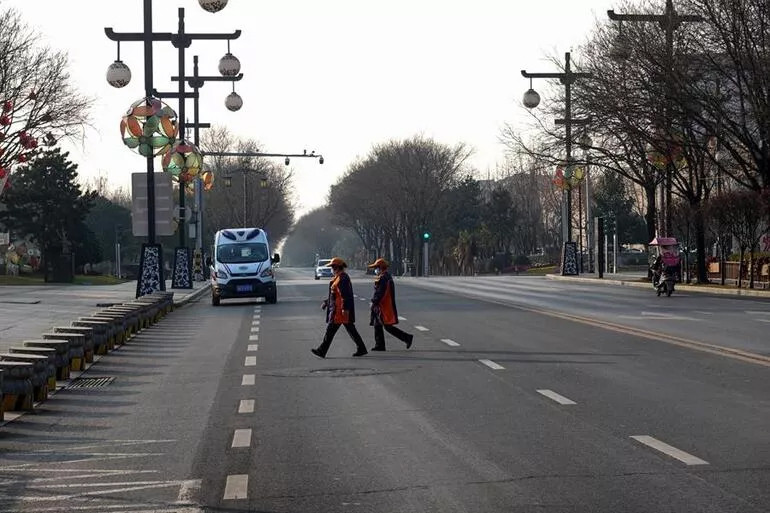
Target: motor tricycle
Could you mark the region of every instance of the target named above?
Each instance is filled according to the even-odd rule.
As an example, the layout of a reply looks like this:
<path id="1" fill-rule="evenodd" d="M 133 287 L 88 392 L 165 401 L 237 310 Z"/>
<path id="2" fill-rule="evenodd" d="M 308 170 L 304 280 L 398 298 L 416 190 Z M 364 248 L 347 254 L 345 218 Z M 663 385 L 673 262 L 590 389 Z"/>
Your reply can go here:
<path id="1" fill-rule="evenodd" d="M 658 296 L 664 294 L 671 296 L 675 288 L 675 284 L 678 280 L 681 266 L 678 241 L 672 237 L 656 237 L 649 244 L 650 250 L 654 257 L 651 266 L 653 287 L 656 291 Z"/>

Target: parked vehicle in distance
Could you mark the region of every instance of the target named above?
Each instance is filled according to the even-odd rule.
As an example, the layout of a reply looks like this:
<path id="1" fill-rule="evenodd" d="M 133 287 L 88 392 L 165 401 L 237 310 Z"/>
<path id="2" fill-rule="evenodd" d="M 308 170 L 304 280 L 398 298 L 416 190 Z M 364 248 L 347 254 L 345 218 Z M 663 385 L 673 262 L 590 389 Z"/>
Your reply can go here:
<path id="1" fill-rule="evenodd" d="M 258 228 L 231 228 L 220 230 L 215 234 L 213 253 L 213 259 L 209 258 L 207 264 L 210 268 L 212 291 L 212 305 L 219 306 L 221 299 L 236 298 L 256 298 L 263 297 L 267 303 L 277 303 L 277 289 L 272 266 L 280 261 L 280 256 L 276 253 L 271 258 L 266 232 Z"/>
<path id="2" fill-rule="evenodd" d="M 314 276 L 317 281 L 322 277 L 326 277 L 331 278 L 333 274 L 331 268 L 326 266 L 332 259 L 319 259 L 316 266 Z"/>

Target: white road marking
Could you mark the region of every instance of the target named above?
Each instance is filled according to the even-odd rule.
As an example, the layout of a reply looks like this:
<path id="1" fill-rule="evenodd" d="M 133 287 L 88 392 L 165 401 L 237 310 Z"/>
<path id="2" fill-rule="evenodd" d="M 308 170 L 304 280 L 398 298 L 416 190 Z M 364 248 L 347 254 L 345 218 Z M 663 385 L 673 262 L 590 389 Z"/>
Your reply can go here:
<path id="1" fill-rule="evenodd" d="M 192 504 L 196 495 L 199 491 L 201 487 L 202 480 L 186 480 L 181 483 L 180 488 L 178 495 L 177 504 Z"/>
<path id="2" fill-rule="evenodd" d="M 236 448 L 248 447 L 250 446 L 252 430 L 248 428 L 244 429 L 237 429 L 235 430 L 231 447 Z"/>
<path id="3" fill-rule="evenodd" d="M 249 341 L 258 341 L 259 339 L 259 335 L 257 334 L 253 334 L 249 336 Z"/>
<path id="4" fill-rule="evenodd" d="M 260 324 L 260 320 L 256 319 L 252 321 L 252 325 L 255 326 L 261 325 Z"/>
<path id="5" fill-rule="evenodd" d="M 252 366 L 256 366 L 256 356 L 247 356 L 245 359 L 245 361 L 244 365 L 247 366 L 251 367 Z"/>
<path id="6" fill-rule="evenodd" d="M 247 347 L 247 351 L 251 352 L 258 351 L 258 344 L 249 344 Z"/>
<path id="7" fill-rule="evenodd" d="M 549 398 L 558 403 L 564 405 L 573 405 L 577 404 L 577 403 L 551 390 L 547 389 L 540 389 L 536 391 L 544 396 Z"/>
<path id="8" fill-rule="evenodd" d="M 255 400 L 241 400 L 239 406 L 238 413 L 241 414 L 249 413 L 253 413 L 255 408 Z"/>
<path id="9" fill-rule="evenodd" d="M 259 313 L 255 313 L 253 316 L 254 319 L 259 319 L 261 318 L 261 314 Z"/>
<path id="10" fill-rule="evenodd" d="M 750 311 L 745 311 L 746 314 L 753 315 L 770 315 L 770 310 L 768 311 L 762 311 L 748 310 Z"/>
<path id="11" fill-rule="evenodd" d="M 425 326 L 418 325 L 414 327 L 419 331 L 425 332 L 429 331 L 429 328 L 423 327 Z"/>
<path id="12" fill-rule="evenodd" d="M 656 450 L 676 459 L 688 465 L 708 465 L 708 462 L 665 443 L 651 436 L 645 435 L 630 436 L 633 439 Z"/>
<path id="13" fill-rule="evenodd" d="M 77 498 L 90 497 L 94 497 L 104 495 L 110 495 L 128 492 L 132 491 L 165 488 L 179 485 L 181 481 L 170 481 L 166 482 L 157 482 L 153 484 L 130 486 L 119 488 L 113 488 L 105 490 L 94 491 L 64 495 L 38 496 L 14 496 L 13 499 L 20 502 L 39 502 L 62 501 L 66 501 Z M 105 485 L 121 485 L 121 483 L 102 483 Z M 38 508 L 34 511 L 40 511 Z"/>
<path id="14" fill-rule="evenodd" d="M 767 323 L 770 323 L 770 319 L 755 319 L 755 321 Z"/>
<path id="15" fill-rule="evenodd" d="M 251 329 L 251 333 L 258 333 L 260 331 L 260 327 L 258 326 L 252 326 Z"/>
<path id="16" fill-rule="evenodd" d="M 486 359 L 480 359 L 479 362 L 485 365 L 494 370 L 500 370 L 504 369 L 504 367 L 490 360 Z"/>
<path id="17" fill-rule="evenodd" d="M 251 386 L 255 385 L 255 375 L 253 374 L 247 374 L 243 376 L 242 381 L 242 386 Z"/>
<path id="18" fill-rule="evenodd" d="M 242 474 L 238 475 L 227 475 L 226 484 L 223 499 L 228 500 L 245 499 L 249 496 L 247 495 L 248 487 L 248 474 Z"/>
<path id="19" fill-rule="evenodd" d="M 457 347 L 461 345 L 460 344 L 450 339 L 441 339 L 441 341 L 449 346 L 453 347 Z"/>
<path id="20" fill-rule="evenodd" d="M 398 319 L 402 321 L 406 321 L 408 319 L 402 316 L 398 316 Z"/>

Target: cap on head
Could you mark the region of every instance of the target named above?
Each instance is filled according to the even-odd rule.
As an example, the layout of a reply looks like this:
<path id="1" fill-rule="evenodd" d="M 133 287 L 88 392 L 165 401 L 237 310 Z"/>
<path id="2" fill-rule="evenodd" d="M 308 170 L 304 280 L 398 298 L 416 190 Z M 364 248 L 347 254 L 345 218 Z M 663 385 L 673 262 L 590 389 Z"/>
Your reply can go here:
<path id="1" fill-rule="evenodd" d="M 339 257 L 335 257 L 325 266 L 330 267 L 337 267 L 346 268 L 347 266 L 346 262 L 341 258 Z"/>
<path id="2" fill-rule="evenodd" d="M 387 269 L 389 265 L 387 261 L 386 260 L 382 258 L 378 258 L 376 261 L 371 264 L 370 264 L 366 267 L 370 268 L 374 268 Z"/>

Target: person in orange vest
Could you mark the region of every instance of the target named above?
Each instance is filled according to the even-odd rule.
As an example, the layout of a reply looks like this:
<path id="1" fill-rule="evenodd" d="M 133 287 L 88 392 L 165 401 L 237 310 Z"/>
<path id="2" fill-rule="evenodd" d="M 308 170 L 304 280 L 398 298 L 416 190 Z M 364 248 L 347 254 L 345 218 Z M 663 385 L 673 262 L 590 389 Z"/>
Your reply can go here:
<path id="1" fill-rule="evenodd" d="M 398 322 L 398 317 L 395 294 L 395 285 L 392 277 L 388 270 L 388 262 L 382 258 L 378 258 L 374 263 L 370 264 L 367 268 L 374 268 L 377 275 L 374 285 L 374 292 L 371 302 L 371 316 L 370 325 L 374 326 L 375 346 L 370 349 L 374 351 L 386 351 L 384 331 L 386 331 L 406 344 L 407 350 L 411 347 L 413 340 L 413 335 L 405 332 L 395 326 Z"/>
<path id="2" fill-rule="evenodd" d="M 318 348 L 311 349 L 312 354 L 320 358 L 325 358 L 334 337 L 342 324 L 356 345 L 357 350 L 352 356 L 359 357 L 367 354 L 367 350 L 362 338 L 355 326 L 355 304 L 352 285 L 349 275 L 345 271 L 347 264 L 340 257 L 335 257 L 326 266 L 331 267 L 334 275 L 330 283 L 328 297 L 322 304 L 321 308 L 326 310 L 327 329 L 322 342 Z"/>

